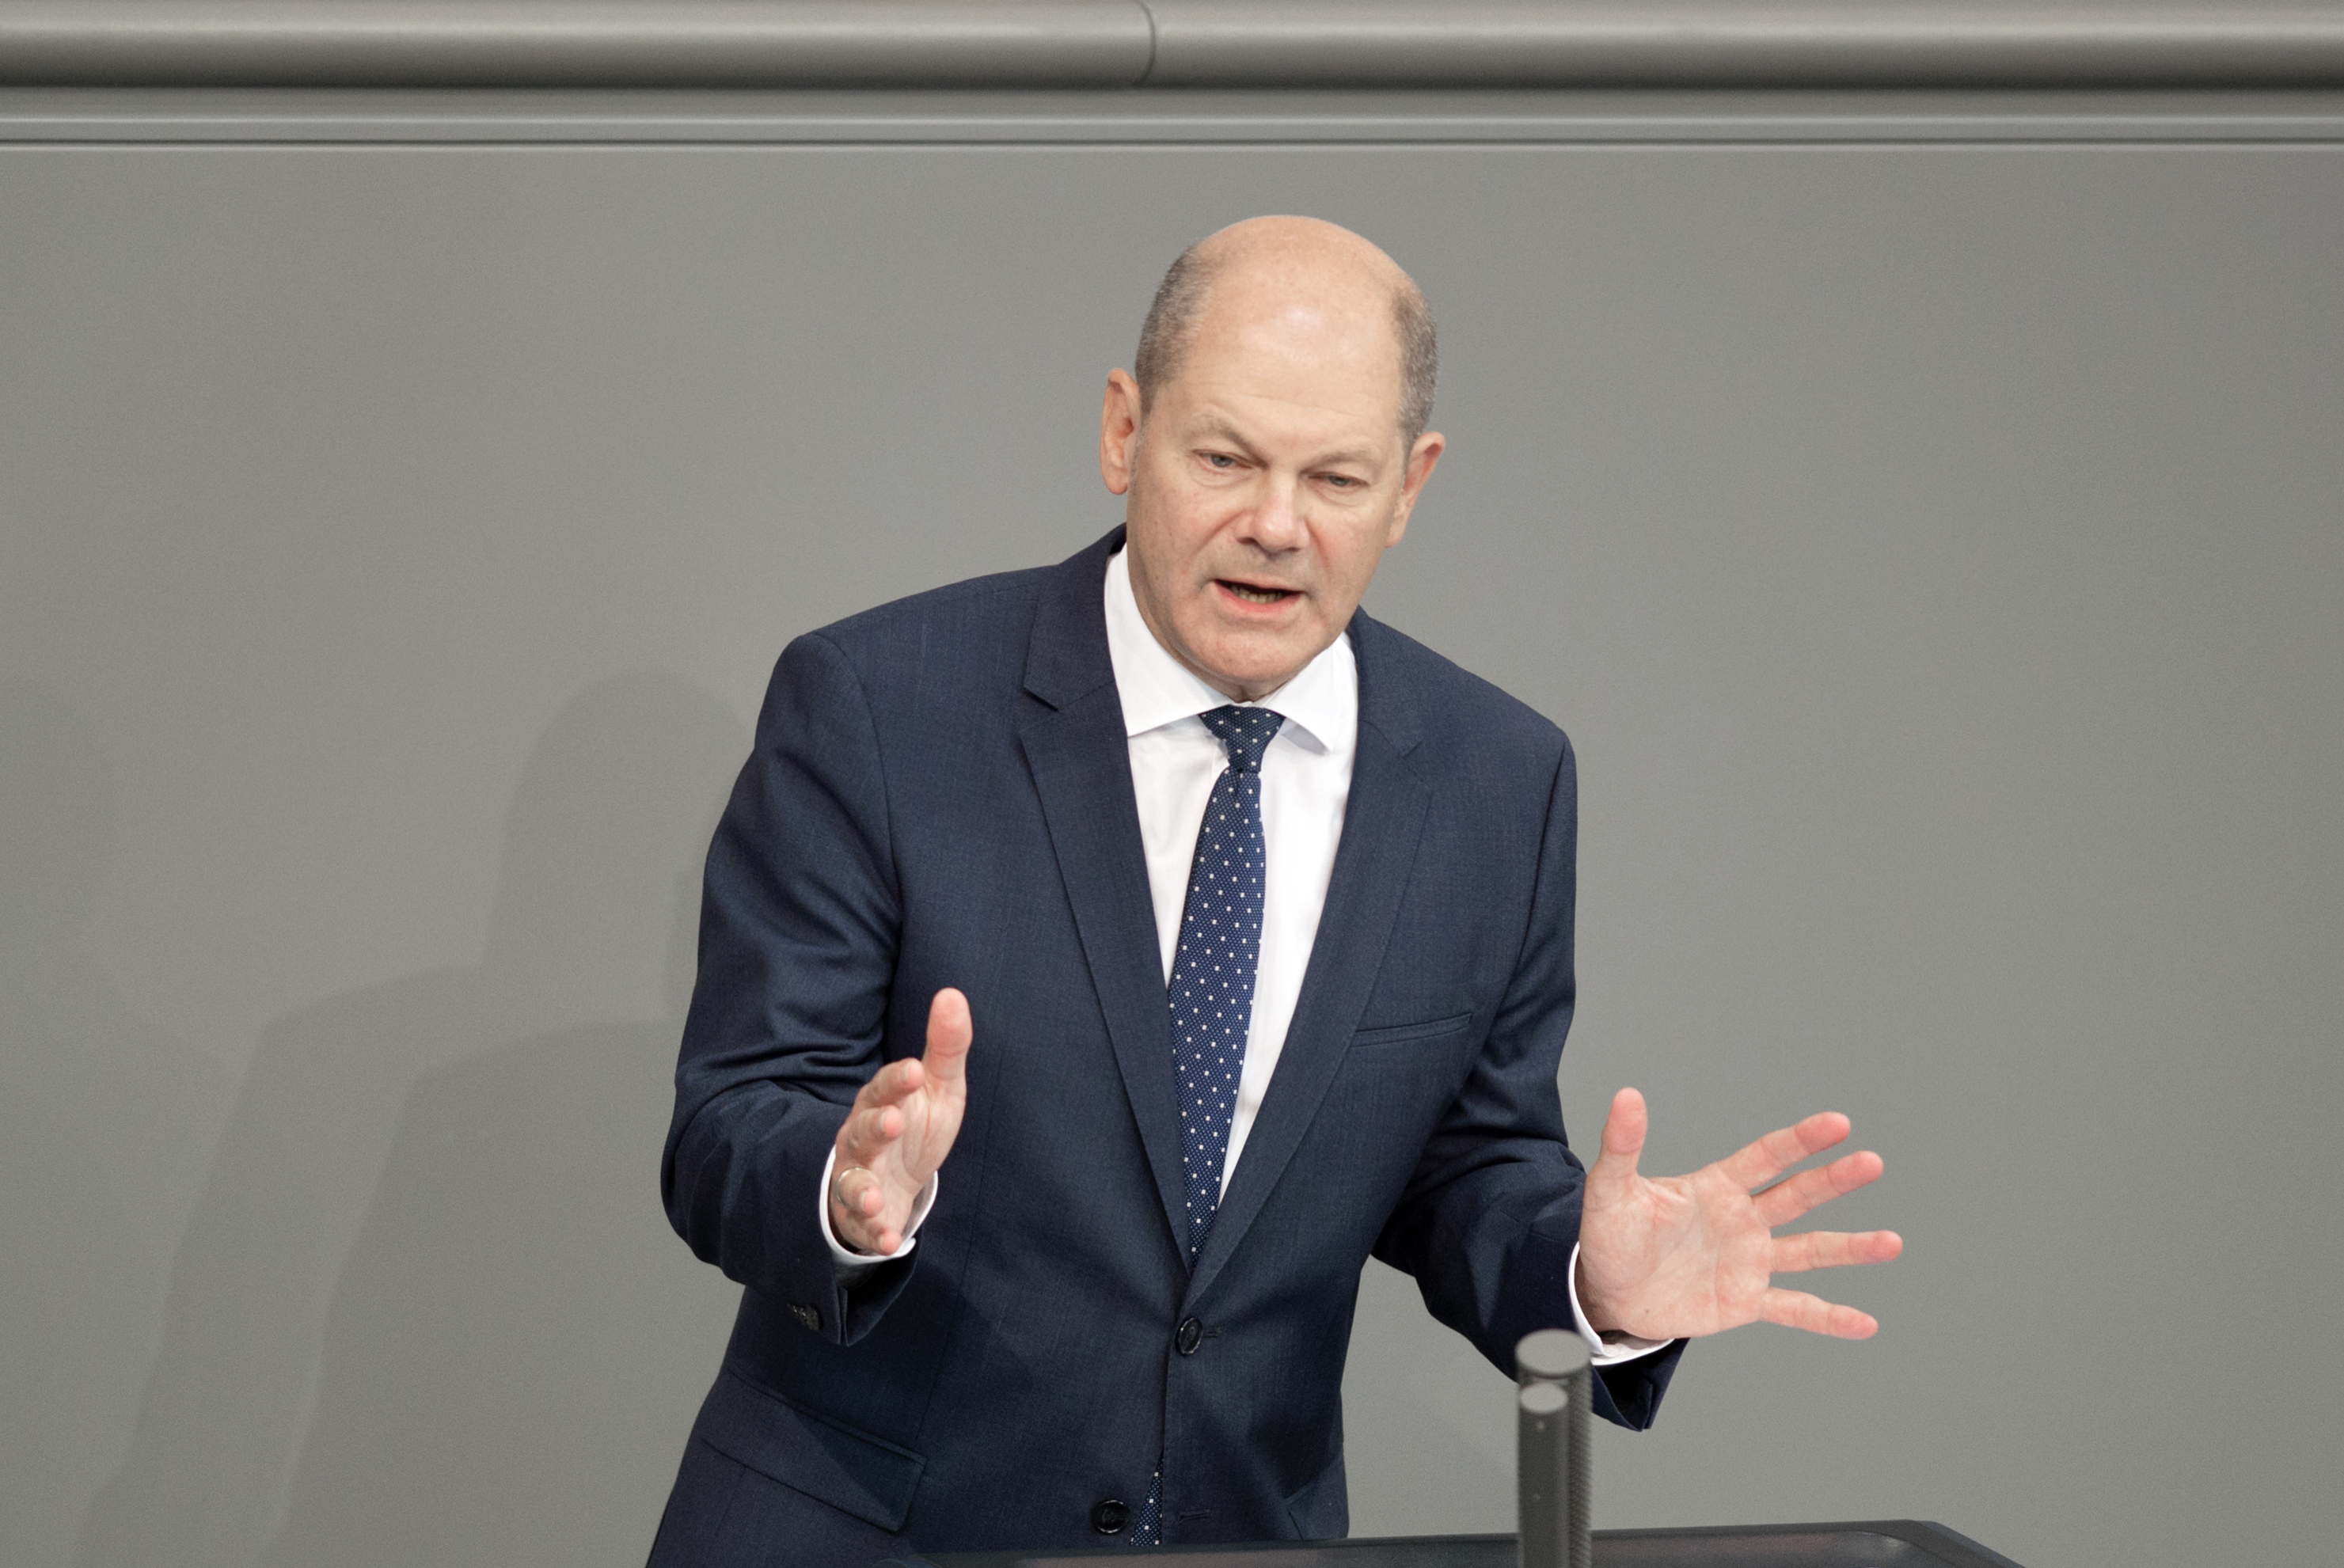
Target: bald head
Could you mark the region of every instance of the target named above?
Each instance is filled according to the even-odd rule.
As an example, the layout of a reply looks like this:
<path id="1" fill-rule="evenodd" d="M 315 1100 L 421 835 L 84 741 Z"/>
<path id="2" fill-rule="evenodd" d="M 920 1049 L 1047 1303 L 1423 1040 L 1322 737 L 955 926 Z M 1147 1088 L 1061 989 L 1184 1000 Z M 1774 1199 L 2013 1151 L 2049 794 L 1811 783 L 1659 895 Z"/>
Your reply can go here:
<path id="1" fill-rule="evenodd" d="M 1412 446 L 1430 421 L 1437 375 L 1437 345 L 1430 309 L 1414 281 L 1379 248 L 1350 230 L 1312 217 L 1273 216 L 1243 220 L 1197 242 L 1180 253 L 1160 284 L 1142 328 L 1134 369 L 1144 409 L 1178 373 L 1208 309 L 1268 316 L 1298 304 L 1348 328 L 1387 333 L 1399 390 L 1398 419 L 1403 449 Z"/>

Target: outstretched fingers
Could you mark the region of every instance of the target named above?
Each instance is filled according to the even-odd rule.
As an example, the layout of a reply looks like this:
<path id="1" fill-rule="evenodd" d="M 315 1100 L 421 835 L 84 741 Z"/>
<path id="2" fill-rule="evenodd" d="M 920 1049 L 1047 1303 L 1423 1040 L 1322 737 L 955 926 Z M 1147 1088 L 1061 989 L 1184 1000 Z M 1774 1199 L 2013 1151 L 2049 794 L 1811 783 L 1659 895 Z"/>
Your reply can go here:
<path id="1" fill-rule="evenodd" d="M 1760 1300 L 1759 1316 L 1764 1321 L 1843 1339 L 1858 1340 L 1871 1338 L 1879 1329 L 1875 1319 L 1851 1307 L 1827 1302 L 1810 1293 L 1771 1288 Z"/>
<path id="2" fill-rule="evenodd" d="M 1890 1261 L 1901 1254 L 1903 1243 L 1897 1233 L 1884 1230 L 1864 1233 L 1809 1232 L 1774 1239 L 1771 1271 L 1780 1273 Z"/>
<path id="3" fill-rule="evenodd" d="M 1718 1163 L 1721 1172 L 1747 1190 L 1763 1186 L 1803 1159 L 1845 1140 L 1853 1128 L 1847 1117 L 1835 1111 L 1812 1114 L 1794 1125 L 1767 1134 Z"/>
<path id="4" fill-rule="evenodd" d="M 1884 1161 L 1877 1153 L 1866 1150 L 1846 1155 L 1822 1167 L 1800 1173 L 1755 1195 L 1753 1202 L 1762 1219 L 1771 1228 L 1783 1225 L 1843 1195 L 1876 1181 L 1884 1171 Z"/>

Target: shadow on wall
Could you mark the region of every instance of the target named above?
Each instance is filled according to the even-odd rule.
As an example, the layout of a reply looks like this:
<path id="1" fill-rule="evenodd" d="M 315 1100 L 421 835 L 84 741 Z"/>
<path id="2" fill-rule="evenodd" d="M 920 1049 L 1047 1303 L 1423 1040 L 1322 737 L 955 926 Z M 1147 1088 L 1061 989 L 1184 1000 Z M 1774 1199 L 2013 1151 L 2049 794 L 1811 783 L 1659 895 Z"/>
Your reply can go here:
<path id="1" fill-rule="evenodd" d="M 174 1268 L 165 1333 L 127 1458 L 88 1519 L 78 1562 L 246 1568 L 266 1560 L 347 1565 L 640 1562 L 697 1403 L 716 1364 L 738 1291 L 694 1259 L 667 1228 L 656 1190 L 678 1031 L 690 984 L 700 862 L 746 736 L 712 698 L 673 677 L 639 673 L 602 681 L 566 703 L 530 754 L 508 814 L 499 885 L 481 961 L 335 997 L 278 1021 L 264 1036 Z"/>
<path id="2" fill-rule="evenodd" d="M 68 700 L 44 688 L 0 687 L 0 1563 L 40 1568 L 68 1562 L 77 1522 L 129 1437 L 140 1377 L 156 1343 L 168 1261 L 228 1104 L 229 1077 L 209 1057 L 168 1038 L 135 1014 L 88 946 L 117 830 L 118 806 L 98 737 Z"/>

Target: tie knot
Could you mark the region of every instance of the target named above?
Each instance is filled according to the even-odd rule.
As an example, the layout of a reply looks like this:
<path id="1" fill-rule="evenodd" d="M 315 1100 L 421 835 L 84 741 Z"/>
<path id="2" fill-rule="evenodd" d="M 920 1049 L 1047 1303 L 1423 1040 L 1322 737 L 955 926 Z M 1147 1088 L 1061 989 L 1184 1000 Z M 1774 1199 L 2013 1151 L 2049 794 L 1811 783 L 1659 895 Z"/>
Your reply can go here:
<path id="1" fill-rule="evenodd" d="M 1221 740 L 1232 771 L 1242 774 L 1258 773 L 1265 749 L 1283 723 L 1283 714 L 1265 708 L 1229 705 L 1202 713 L 1202 722 Z"/>

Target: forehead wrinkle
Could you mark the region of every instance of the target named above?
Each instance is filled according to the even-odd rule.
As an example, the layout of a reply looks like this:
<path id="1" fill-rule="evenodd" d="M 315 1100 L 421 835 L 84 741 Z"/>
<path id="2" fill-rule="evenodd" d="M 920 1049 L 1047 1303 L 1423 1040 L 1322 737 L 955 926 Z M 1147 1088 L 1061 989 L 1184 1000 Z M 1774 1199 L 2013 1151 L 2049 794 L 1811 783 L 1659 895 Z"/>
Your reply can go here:
<path id="1" fill-rule="evenodd" d="M 1390 420 L 1402 382 L 1396 345 L 1311 309 L 1254 317 L 1235 307 L 1201 325 L 1177 379 L 1187 384 L 1190 398 L 1199 405 L 1225 404 L 1231 396 L 1247 404 L 1271 404 L 1288 409 L 1322 427 L 1328 420 L 1379 426 Z"/>

